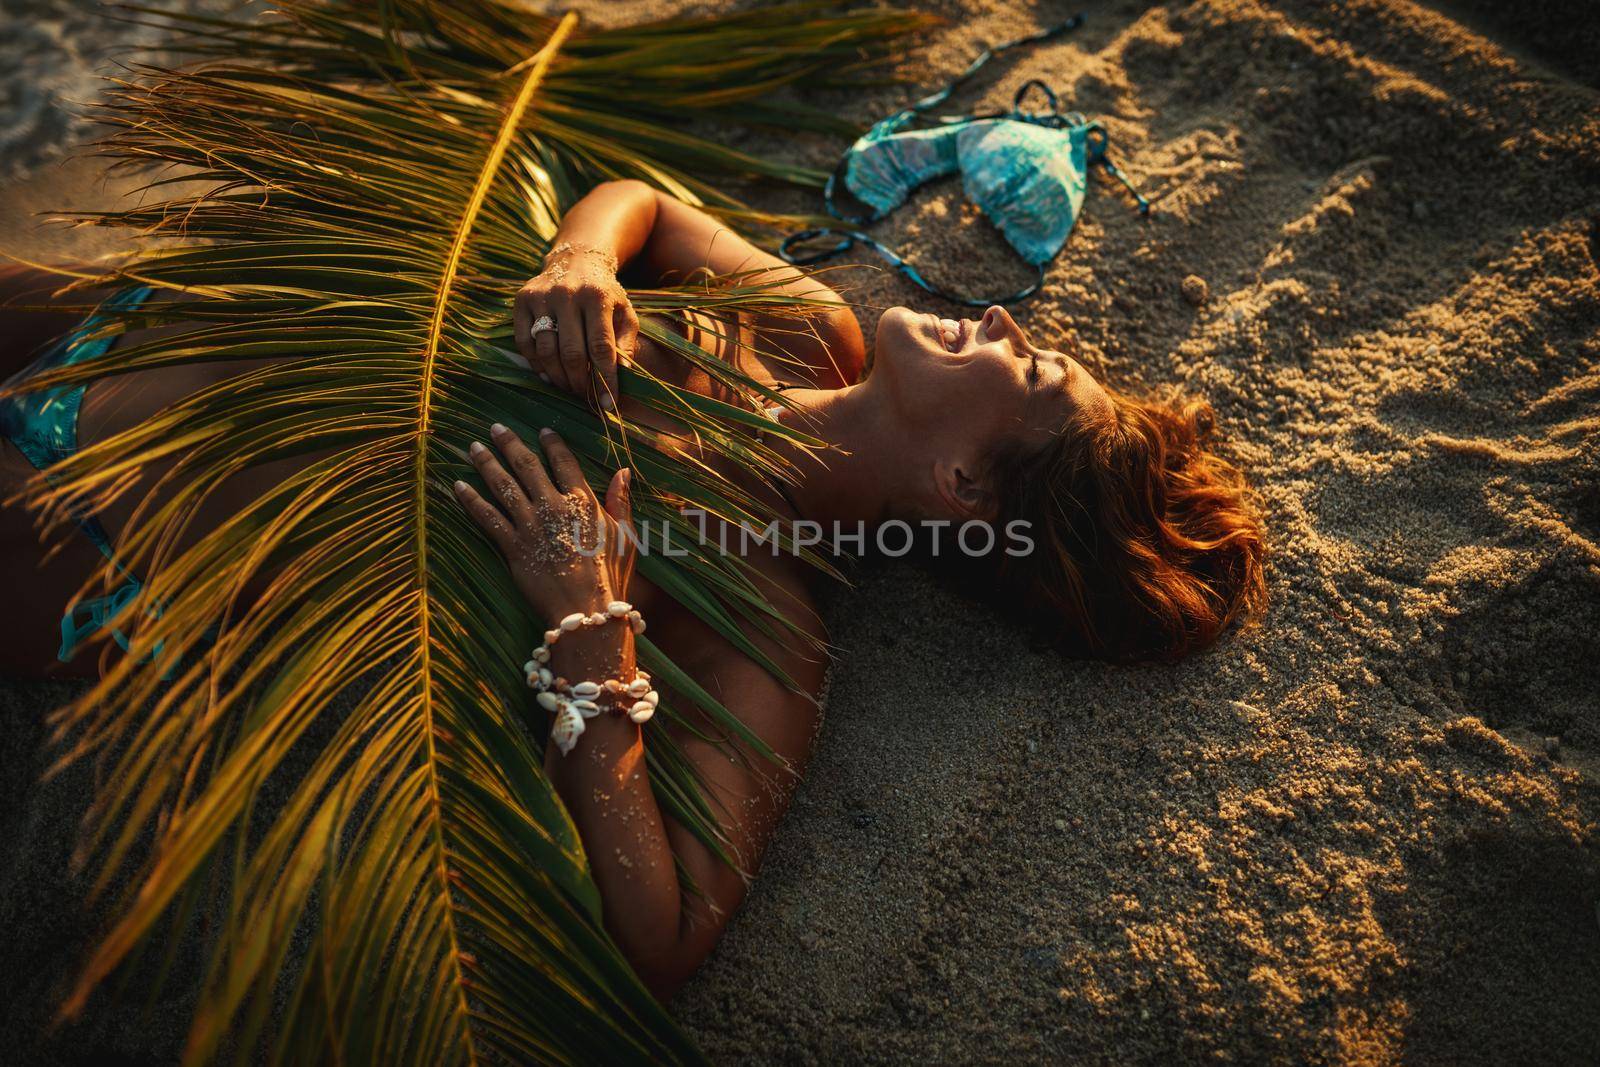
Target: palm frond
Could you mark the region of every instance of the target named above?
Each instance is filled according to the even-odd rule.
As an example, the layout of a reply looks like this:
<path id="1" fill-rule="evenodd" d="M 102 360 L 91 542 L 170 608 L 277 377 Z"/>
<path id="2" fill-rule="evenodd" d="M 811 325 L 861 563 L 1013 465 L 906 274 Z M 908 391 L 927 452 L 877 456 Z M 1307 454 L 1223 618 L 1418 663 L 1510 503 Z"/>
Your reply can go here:
<path id="1" fill-rule="evenodd" d="M 209 877 L 227 871 L 223 919 L 187 1045 L 192 1063 L 266 1046 L 275 1062 L 694 1061 L 698 1055 L 636 979 L 606 934 L 579 838 L 547 779 L 518 668 L 544 621 L 528 617 L 493 552 L 458 509 L 447 487 L 470 470 L 463 448 L 494 420 L 527 434 L 549 425 L 564 434 L 597 484 L 624 457 L 636 471 L 635 513 L 695 549 L 677 504 L 763 525 L 771 516 L 739 483 L 613 415 L 604 420 L 540 383 L 506 351 L 510 295 L 539 261 L 565 206 L 600 178 L 636 176 L 747 224 L 763 218 L 711 184 L 718 176 L 816 183 L 818 174 L 740 153 L 684 131 L 680 118 L 731 119 L 759 101 L 756 120 L 818 124 L 816 114 L 770 97 L 777 87 L 852 73 L 923 19 L 886 10 L 826 15 L 815 6 L 595 32 L 484 0 L 294 1 L 268 22 L 178 16 L 194 66 L 140 69 L 109 92 L 105 151 L 122 166 L 163 165 L 140 205 L 79 220 L 130 229 L 151 243 L 92 285 L 138 281 L 178 293 L 121 316 L 109 330 L 183 322 L 186 327 L 35 378 L 34 389 L 183 364 L 247 359 L 251 367 L 81 451 L 34 481 L 30 497 L 59 526 L 132 490 L 153 463 L 172 467 L 119 536 L 118 553 L 145 585 L 114 622 L 133 635 L 130 655 L 106 658 L 102 681 L 56 716 L 63 763 L 93 757 L 107 768 L 81 850 L 117 916 L 64 1010 L 69 1015 L 164 922 L 192 912 Z M 685 559 L 648 558 L 646 574 L 775 673 L 744 630 L 794 634 L 738 559 L 698 547 Z M 793 476 L 758 427 L 814 448 L 804 433 L 774 428 L 745 410 L 625 372 L 623 391 L 690 426 L 710 453 L 761 479 Z M 786 309 L 800 324 L 816 305 L 777 293 L 768 278 L 743 276 L 633 295 L 640 309 L 664 316 Z M 720 850 L 718 817 L 669 734 L 649 728 L 650 773 L 664 811 Z M 297 468 L 230 520 L 185 541 L 200 505 L 235 473 L 292 457 Z M 644 640 L 643 662 L 729 734 L 765 751 L 736 718 Z M 767 391 L 665 330 L 657 336 L 750 400 Z"/>

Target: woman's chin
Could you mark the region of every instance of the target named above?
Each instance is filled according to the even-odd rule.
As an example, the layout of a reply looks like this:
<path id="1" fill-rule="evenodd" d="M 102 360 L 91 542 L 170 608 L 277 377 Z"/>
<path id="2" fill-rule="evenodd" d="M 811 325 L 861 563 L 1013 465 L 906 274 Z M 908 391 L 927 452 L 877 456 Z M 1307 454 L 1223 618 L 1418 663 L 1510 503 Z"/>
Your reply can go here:
<path id="1" fill-rule="evenodd" d="M 936 359 L 950 356 L 941 336 L 938 316 L 901 306 L 895 306 L 884 311 L 878 322 L 875 338 L 875 363 Z"/>
<path id="2" fill-rule="evenodd" d="M 875 346 L 881 349 L 886 344 L 903 343 L 915 327 L 916 320 L 925 317 L 905 306 L 895 306 L 887 309 L 880 315 L 875 334 Z"/>

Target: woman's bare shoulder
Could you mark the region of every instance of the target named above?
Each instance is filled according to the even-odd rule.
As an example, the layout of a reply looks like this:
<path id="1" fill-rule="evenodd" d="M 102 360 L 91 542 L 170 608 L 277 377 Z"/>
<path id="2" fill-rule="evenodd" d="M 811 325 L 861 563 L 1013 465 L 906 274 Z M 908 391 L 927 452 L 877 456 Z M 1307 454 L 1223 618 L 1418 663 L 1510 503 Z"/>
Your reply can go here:
<path id="1" fill-rule="evenodd" d="M 809 369 L 814 377 L 812 384 L 820 388 L 838 388 L 855 383 L 865 367 L 866 351 L 865 337 L 855 314 L 839 293 L 816 278 L 788 266 L 791 275 L 780 288 L 788 294 L 828 305 L 827 309 L 801 320 L 783 314 L 759 313 L 752 317 L 752 326 L 766 343 L 780 349 Z"/>

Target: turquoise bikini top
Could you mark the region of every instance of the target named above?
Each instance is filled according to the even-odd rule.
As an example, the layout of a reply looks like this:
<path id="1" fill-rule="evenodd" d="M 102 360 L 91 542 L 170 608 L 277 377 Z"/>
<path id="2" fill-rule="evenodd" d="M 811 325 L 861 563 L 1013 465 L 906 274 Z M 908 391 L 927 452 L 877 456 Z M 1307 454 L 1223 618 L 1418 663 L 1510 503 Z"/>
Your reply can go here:
<path id="1" fill-rule="evenodd" d="M 1058 26 L 987 49 L 946 87 L 874 125 L 847 150 L 825 186 L 825 202 L 832 216 L 860 226 L 879 221 L 904 204 L 913 190 L 934 179 L 960 172 L 966 197 L 983 210 L 1021 257 L 1037 269 L 1039 278 L 1023 290 L 994 300 L 953 294 L 927 282 L 914 267 L 877 241 L 858 231 L 812 229 L 788 236 L 779 251 L 789 263 L 807 266 L 845 251 L 859 242 L 875 250 L 916 285 L 947 300 L 970 306 L 1011 303 L 1033 295 L 1042 285 L 1047 264 L 1060 252 L 1082 209 L 1090 167 L 1101 166 L 1131 191 L 1145 215 L 1150 206 L 1108 158 L 1106 130 L 1077 113 L 1060 111 L 1055 93 L 1041 80 L 1029 80 L 1016 94 L 1011 111 L 938 119 L 938 127 L 906 128 L 916 119 L 943 102 L 993 56 L 1017 46 L 1039 42 L 1076 29 L 1084 20 L 1079 14 Z M 835 200 L 841 176 L 844 187 L 870 211 L 852 214 L 841 211 Z M 830 235 L 844 239 L 820 252 L 795 254 L 794 246 Z M 1028 111 L 1023 104 L 1035 90 L 1045 98 L 1046 110 Z"/>

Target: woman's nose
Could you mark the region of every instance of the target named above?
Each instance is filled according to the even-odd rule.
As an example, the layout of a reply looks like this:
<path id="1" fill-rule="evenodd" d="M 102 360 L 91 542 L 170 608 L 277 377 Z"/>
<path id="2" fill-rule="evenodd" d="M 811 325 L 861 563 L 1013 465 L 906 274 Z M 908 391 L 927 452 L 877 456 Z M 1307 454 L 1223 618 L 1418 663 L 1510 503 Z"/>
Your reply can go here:
<path id="1" fill-rule="evenodd" d="M 1017 333 L 1017 325 L 1005 308 L 999 305 L 992 305 L 986 309 L 980 321 L 986 338 L 992 340 Z"/>

